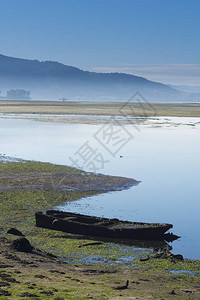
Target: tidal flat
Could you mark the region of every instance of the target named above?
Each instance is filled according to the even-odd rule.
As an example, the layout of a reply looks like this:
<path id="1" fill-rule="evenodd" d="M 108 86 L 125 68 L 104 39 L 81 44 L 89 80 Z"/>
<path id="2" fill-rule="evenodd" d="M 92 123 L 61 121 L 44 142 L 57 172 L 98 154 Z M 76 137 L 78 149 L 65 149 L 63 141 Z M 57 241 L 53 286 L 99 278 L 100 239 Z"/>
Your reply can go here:
<path id="1" fill-rule="evenodd" d="M 98 189 L 76 190 L 58 190 L 58 183 L 53 185 L 46 174 L 59 174 L 65 172 L 70 179 L 70 174 L 81 173 L 83 177 L 89 175 L 79 170 L 53 164 L 28 161 L 15 162 L 0 163 L 0 172 L 1 176 L 0 185 L 1 190 L 0 195 L 1 221 L 0 242 L 0 274 L 1 282 L 0 295 L 6 299 L 31 299 L 37 296 L 40 299 L 97 299 L 194 299 L 198 299 L 200 295 L 200 280 L 199 276 L 200 262 L 192 260 L 176 261 L 160 258 L 154 258 L 154 254 L 152 249 L 131 246 L 126 248 L 115 243 L 102 242 L 98 243 L 85 237 L 63 233 L 35 227 L 35 220 L 34 215 L 36 211 L 44 211 L 66 202 L 106 192 Z M 22 232 L 35 248 L 31 254 L 14 251 L 10 245 L 15 236 L 6 233 L 10 227 L 16 228 Z M 36 178 L 33 174 L 45 175 L 44 185 L 35 185 Z M 121 188 L 126 181 L 130 184 L 130 179 L 119 177 L 118 182 Z M 106 176 L 106 180 L 112 182 L 112 176 Z M 114 188 L 110 185 L 111 189 L 116 189 L 116 178 L 114 178 Z M 129 280 L 129 287 L 125 288 L 126 280 Z M 169 271 L 176 271 L 181 273 L 176 274 Z M 145 261 L 146 257 L 151 258 Z"/>
<path id="2" fill-rule="evenodd" d="M 26 119 L 44 122 L 80 124 L 102 124 L 109 121 L 111 118 L 124 124 L 130 124 L 131 118 L 133 118 L 135 123 L 135 118 L 138 118 L 140 122 L 144 122 L 147 117 L 155 118 L 158 117 L 193 117 L 197 118 L 200 117 L 200 104 L 198 103 L 150 103 L 146 101 L 142 102 L 133 102 L 129 100 L 122 102 L 90 102 L 68 101 L 64 102 L 58 101 L 6 101 L 0 100 L 0 117 L 5 118 Z"/>

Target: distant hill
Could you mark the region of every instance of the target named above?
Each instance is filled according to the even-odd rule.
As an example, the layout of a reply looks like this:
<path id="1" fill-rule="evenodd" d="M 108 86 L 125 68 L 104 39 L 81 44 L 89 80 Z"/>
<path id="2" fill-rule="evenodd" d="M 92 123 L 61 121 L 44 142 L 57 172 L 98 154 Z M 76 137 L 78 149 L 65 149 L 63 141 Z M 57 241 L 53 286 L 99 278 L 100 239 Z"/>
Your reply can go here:
<path id="1" fill-rule="evenodd" d="M 116 101 L 121 101 L 129 99 L 137 90 L 149 101 L 192 101 L 192 94 L 177 90 L 170 86 L 156 82 L 150 81 L 142 77 L 121 73 L 100 73 L 84 71 L 72 66 L 68 66 L 54 61 L 45 61 L 31 60 L 16 58 L 0 55 L 0 90 L 3 91 L 11 89 L 24 89 L 30 91 L 32 99 L 36 99 L 53 100 L 61 98 L 66 98 L 70 100 L 87 100 Z"/>
<path id="2" fill-rule="evenodd" d="M 191 93 L 200 93 L 200 86 L 196 86 L 180 85 L 168 85 L 175 89 L 176 89 L 180 91 Z"/>

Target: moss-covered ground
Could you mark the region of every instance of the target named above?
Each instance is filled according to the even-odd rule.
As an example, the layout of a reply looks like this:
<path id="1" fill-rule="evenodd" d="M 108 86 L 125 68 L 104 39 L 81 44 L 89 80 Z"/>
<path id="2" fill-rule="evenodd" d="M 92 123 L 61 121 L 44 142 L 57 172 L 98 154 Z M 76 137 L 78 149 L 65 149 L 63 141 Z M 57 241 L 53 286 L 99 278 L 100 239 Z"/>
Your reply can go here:
<path id="1" fill-rule="evenodd" d="M 1 232 L 5 237 L 13 238 L 13 236 L 6 234 L 7 230 L 12 227 L 16 228 L 25 234 L 32 244 L 36 247 L 52 253 L 68 261 L 81 262 L 94 262 L 103 263 L 109 260 L 110 262 L 122 264 L 127 262 L 129 263 L 136 257 L 142 253 L 131 246 L 125 246 L 114 243 L 101 242 L 100 244 L 96 244 L 94 240 L 94 246 L 82 246 L 84 245 L 93 242 L 80 236 L 76 236 L 69 234 L 65 234 L 58 231 L 53 231 L 46 229 L 35 227 L 35 212 L 53 208 L 58 205 L 68 201 L 73 201 L 84 197 L 88 197 L 100 192 L 98 191 L 62 191 L 50 189 L 51 190 L 16 190 L 0 192 L 0 211 L 3 212 L 0 216 L 1 224 Z M 37 172 L 42 172 L 41 173 L 62 171 L 73 172 L 81 172 L 76 169 L 71 169 L 63 166 L 53 165 L 46 163 L 24 161 L 22 162 L 0 163 L 0 173 L 9 174 L 11 173 L 16 175 L 21 173 L 25 174 Z M 144 250 L 144 255 L 146 254 L 146 250 Z"/>
<path id="2" fill-rule="evenodd" d="M 131 299 L 150 296 L 159 299 L 200 299 L 200 281 L 199 276 L 200 262 L 188 260 L 172 262 L 166 259 L 150 259 L 146 261 L 140 261 L 140 258 L 148 255 L 153 256 L 152 250 L 143 249 L 139 247 L 102 241 L 98 243 L 85 237 L 35 227 L 35 212 L 52 208 L 67 201 L 72 201 L 99 193 L 99 191 L 76 191 L 42 190 L 22 190 L 18 186 L 16 190 L 0 192 L 0 271 L 0 297 L 7 299 L 31 299 L 36 297 L 40 299 L 123 299 Z M 75 169 L 43 163 L 33 162 L 19 162 L 15 163 L 0 163 L 0 174 L 24 174 L 32 172 L 53 172 L 55 171 L 80 172 Z M 18 253 L 10 249 L 9 243 L 16 237 L 6 233 L 7 229 L 12 227 L 16 228 L 22 232 L 39 253 L 32 254 Z M 170 274 L 170 270 L 189 271 L 191 273 L 181 274 Z M 119 286 L 124 285 L 126 280 L 129 280 L 129 287 L 121 290 Z M 56 256 L 55 260 L 48 258 L 44 253 L 50 253 Z M 62 259 L 67 263 L 59 263 Z"/>

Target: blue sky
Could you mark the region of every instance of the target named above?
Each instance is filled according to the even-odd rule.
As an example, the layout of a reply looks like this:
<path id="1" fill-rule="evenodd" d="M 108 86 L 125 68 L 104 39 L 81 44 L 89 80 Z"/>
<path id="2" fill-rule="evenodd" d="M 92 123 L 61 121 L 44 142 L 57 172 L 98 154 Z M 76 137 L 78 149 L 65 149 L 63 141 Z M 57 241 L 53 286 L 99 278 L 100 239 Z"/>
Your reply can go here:
<path id="1" fill-rule="evenodd" d="M 86 70 L 105 72 L 123 72 L 143 76 L 153 80 L 169 83 L 195 85 L 200 85 L 200 0 L 0 0 L 0 53 L 9 56 L 43 60 L 54 60 Z"/>

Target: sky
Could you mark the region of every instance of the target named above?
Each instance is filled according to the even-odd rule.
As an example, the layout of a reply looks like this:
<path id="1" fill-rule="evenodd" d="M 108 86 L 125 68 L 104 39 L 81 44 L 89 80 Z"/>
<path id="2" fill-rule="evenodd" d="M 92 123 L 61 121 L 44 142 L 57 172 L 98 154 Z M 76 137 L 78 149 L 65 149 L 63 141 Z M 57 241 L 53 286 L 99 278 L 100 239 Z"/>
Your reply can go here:
<path id="1" fill-rule="evenodd" d="M 200 0 L 0 0 L 0 54 L 21 58 L 56 61 L 90 71 L 105 72 L 123 72 L 140 76 L 156 81 L 173 84 L 200 85 Z"/>

